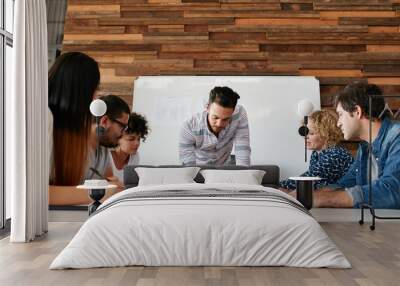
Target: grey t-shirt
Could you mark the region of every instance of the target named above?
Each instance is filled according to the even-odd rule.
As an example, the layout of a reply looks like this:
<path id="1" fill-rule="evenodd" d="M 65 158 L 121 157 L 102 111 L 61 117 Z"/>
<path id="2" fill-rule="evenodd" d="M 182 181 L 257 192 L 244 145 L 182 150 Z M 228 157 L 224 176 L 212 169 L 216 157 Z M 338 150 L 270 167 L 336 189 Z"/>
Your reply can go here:
<path id="1" fill-rule="evenodd" d="M 95 157 L 96 152 L 95 150 L 91 150 L 89 154 L 89 157 L 88 166 L 85 172 L 85 176 L 84 178 L 85 180 L 90 179 L 101 179 L 97 174 L 93 172 L 90 168 L 91 167 L 95 169 L 102 175 L 104 175 L 107 168 L 110 164 L 108 153 L 108 149 L 105 147 L 101 146 L 100 145 L 99 150 L 98 158 Z"/>

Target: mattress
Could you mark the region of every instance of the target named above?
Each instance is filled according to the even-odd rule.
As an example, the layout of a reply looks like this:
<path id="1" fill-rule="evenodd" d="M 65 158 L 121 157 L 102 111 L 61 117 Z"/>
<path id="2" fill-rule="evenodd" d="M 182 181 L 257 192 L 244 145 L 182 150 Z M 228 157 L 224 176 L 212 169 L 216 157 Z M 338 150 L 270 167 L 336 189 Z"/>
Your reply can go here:
<path id="1" fill-rule="evenodd" d="M 343 254 L 330 239 L 318 223 L 297 200 L 278 190 L 262 186 L 230 184 L 193 184 L 144 186 L 128 189 L 115 195 L 104 202 L 99 208 L 83 225 L 71 241 L 54 260 L 49 269 L 108 267 L 114 267 L 138 265 L 151 266 L 276 266 L 350 268 L 350 264 Z"/>

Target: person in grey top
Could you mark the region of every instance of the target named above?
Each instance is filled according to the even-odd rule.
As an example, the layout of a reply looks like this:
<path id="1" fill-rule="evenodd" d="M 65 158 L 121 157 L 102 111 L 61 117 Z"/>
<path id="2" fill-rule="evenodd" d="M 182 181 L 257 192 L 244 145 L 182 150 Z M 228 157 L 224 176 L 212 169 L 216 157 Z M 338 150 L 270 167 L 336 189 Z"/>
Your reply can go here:
<path id="1" fill-rule="evenodd" d="M 87 158 L 86 169 L 83 177 L 80 183 L 82 183 L 86 180 L 91 179 L 98 179 L 107 178 L 110 184 L 115 184 L 120 187 L 122 185 L 117 178 L 113 176 L 107 149 L 113 147 L 117 146 L 118 142 L 127 126 L 130 111 L 129 107 L 125 101 L 118 97 L 113 95 L 108 95 L 99 98 L 106 103 L 107 109 L 106 114 L 100 118 L 99 127 L 93 122 L 91 128 L 88 140 L 89 150 Z M 87 204 L 91 202 L 86 190 L 77 190 L 75 186 L 63 186 L 58 188 L 52 194 L 49 201 L 51 205 L 78 205 Z M 99 151 L 96 157 L 96 152 L 97 142 L 99 142 Z M 113 194 L 111 192 L 107 192 L 105 198 Z M 99 128 L 99 137 L 97 140 L 97 128 Z"/>
<path id="2" fill-rule="evenodd" d="M 235 151 L 236 165 L 250 166 L 250 156 L 251 150 L 250 145 L 248 119 L 246 111 L 243 106 L 237 105 L 237 101 L 241 97 L 229 87 L 216 87 L 211 90 L 207 109 L 200 113 L 196 114 L 182 125 L 180 133 L 179 144 L 179 157 L 182 164 L 187 165 L 223 165 L 228 163 L 233 147 Z"/>
<path id="3" fill-rule="evenodd" d="M 117 177 L 114 177 L 113 174 L 108 153 L 108 149 L 117 147 L 119 140 L 123 135 L 125 130 L 127 129 L 130 111 L 129 107 L 126 102 L 117 96 L 111 95 L 107 95 L 99 98 L 105 102 L 107 107 L 106 113 L 100 119 L 98 127 L 94 123 L 92 126 L 91 146 L 92 146 L 89 158 L 89 163 L 86 170 L 85 179 L 98 179 L 105 176 L 110 181 L 118 185 L 121 185 Z M 99 145 L 99 152 L 96 157 L 95 151 L 96 153 L 97 139 L 96 141 L 97 127 L 99 130 L 99 136 L 98 141 Z"/>

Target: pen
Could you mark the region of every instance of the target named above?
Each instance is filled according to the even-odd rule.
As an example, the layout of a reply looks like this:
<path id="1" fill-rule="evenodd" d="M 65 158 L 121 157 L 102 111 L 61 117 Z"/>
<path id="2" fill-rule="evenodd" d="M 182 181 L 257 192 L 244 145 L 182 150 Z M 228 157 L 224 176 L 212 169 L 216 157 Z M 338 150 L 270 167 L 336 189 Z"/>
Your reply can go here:
<path id="1" fill-rule="evenodd" d="M 110 181 L 102 175 L 101 175 L 99 171 L 92 167 L 88 168 L 95 174 L 99 176 L 99 177 L 108 181 Z"/>

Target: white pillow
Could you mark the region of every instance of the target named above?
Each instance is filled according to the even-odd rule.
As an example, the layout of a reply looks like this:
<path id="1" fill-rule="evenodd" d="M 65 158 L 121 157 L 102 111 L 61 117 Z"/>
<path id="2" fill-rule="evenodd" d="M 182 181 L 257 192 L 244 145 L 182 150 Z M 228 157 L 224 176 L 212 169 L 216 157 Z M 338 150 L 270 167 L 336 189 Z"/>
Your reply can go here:
<path id="1" fill-rule="evenodd" d="M 200 169 L 199 167 L 193 167 L 171 168 L 156 168 L 137 167 L 135 170 L 139 177 L 139 181 L 138 186 L 174 184 L 195 183 L 193 179 L 195 178 L 197 174 Z"/>
<path id="2" fill-rule="evenodd" d="M 223 170 L 208 169 L 200 171 L 200 172 L 204 178 L 206 183 L 227 183 L 242 184 L 257 185 L 261 185 L 263 177 L 266 172 L 262 170 Z"/>

